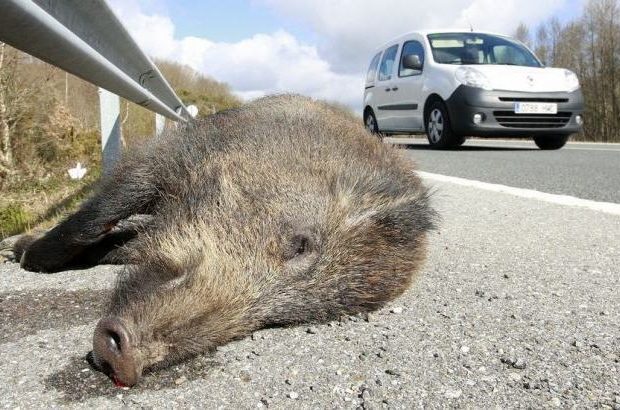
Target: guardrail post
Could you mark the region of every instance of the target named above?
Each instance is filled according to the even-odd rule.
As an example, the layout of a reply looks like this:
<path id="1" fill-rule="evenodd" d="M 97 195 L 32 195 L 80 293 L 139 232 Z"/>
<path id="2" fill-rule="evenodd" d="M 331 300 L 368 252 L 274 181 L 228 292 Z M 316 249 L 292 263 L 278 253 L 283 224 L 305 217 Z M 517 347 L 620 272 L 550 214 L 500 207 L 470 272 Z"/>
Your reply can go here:
<path id="1" fill-rule="evenodd" d="M 155 135 L 158 136 L 163 132 L 165 125 L 165 118 L 162 114 L 155 113 Z"/>
<path id="2" fill-rule="evenodd" d="M 102 159 L 102 170 L 104 175 L 109 174 L 113 168 L 115 164 L 121 157 L 121 134 L 120 109 L 120 100 L 119 96 L 108 91 L 100 87 L 99 90 L 101 129 Z"/>

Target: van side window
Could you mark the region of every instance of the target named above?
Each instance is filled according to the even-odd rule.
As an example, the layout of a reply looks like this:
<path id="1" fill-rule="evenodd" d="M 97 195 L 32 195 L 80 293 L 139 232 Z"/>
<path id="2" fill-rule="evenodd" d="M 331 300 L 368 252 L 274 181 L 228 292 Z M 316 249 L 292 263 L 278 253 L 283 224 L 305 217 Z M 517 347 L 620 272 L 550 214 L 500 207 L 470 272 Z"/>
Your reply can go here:
<path id="1" fill-rule="evenodd" d="M 417 41 L 409 41 L 404 44 L 401 54 L 399 70 L 399 77 L 405 77 L 415 75 L 420 75 L 422 72 L 422 70 L 415 70 L 403 67 L 403 60 L 405 56 L 413 54 L 418 56 L 423 67 L 424 66 L 425 56 L 424 49 L 421 43 Z"/>
<path id="2" fill-rule="evenodd" d="M 395 45 L 388 48 L 385 52 L 382 59 L 379 71 L 378 80 L 381 81 L 390 80 L 392 72 L 394 67 L 394 63 L 398 49 L 398 45 Z"/>
<path id="3" fill-rule="evenodd" d="M 381 52 L 378 52 L 373 58 L 368 69 L 366 80 L 366 85 L 374 83 L 377 71 L 377 67 L 379 63 L 381 55 Z"/>

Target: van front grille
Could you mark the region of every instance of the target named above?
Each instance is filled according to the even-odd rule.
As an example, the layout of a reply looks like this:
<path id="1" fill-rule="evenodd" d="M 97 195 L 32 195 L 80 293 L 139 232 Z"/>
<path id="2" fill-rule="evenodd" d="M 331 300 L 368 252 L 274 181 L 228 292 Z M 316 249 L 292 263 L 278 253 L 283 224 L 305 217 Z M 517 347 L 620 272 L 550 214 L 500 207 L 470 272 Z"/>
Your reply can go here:
<path id="1" fill-rule="evenodd" d="M 554 103 L 566 103 L 570 100 L 567 98 L 545 98 L 523 97 L 499 97 L 499 100 L 503 102 L 531 102 Z"/>
<path id="2" fill-rule="evenodd" d="M 537 128 L 541 129 L 548 128 L 560 128 L 565 126 L 569 123 L 571 116 L 571 112 L 559 112 L 556 114 L 517 114 L 511 111 L 494 111 L 494 115 L 497 122 L 502 126 L 512 128 Z"/>

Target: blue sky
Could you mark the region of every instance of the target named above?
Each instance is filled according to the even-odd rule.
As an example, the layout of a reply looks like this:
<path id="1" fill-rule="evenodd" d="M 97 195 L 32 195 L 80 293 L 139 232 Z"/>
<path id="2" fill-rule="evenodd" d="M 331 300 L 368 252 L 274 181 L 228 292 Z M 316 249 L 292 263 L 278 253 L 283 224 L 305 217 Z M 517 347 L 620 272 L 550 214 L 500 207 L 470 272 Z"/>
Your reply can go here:
<path id="1" fill-rule="evenodd" d="M 563 21 L 569 21 L 573 19 L 577 18 L 582 14 L 584 6 L 584 0 L 570 0 L 568 3 L 566 8 L 560 10 L 555 14 Z"/>
<path id="2" fill-rule="evenodd" d="M 521 20 L 530 25 L 534 32 L 536 25 L 555 15 L 566 21 L 582 14 L 584 0 L 376 0 L 108 0 L 139 44 L 152 56 L 177 61 L 217 80 L 228 83 L 233 91 L 245 99 L 281 92 L 293 92 L 340 102 L 357 110 L 361 104 L 364 71 L 376 47 L 403 33 L 417 29 L 469 27 L 470 21 L 476 29 L 512 34 Z"/>
<path id="3" fill-rule="evenodd" d="M 174 22 L 180 37 L 191 36 L 199 36 L 209 38 L 215 41 L 234 42 L 250 37 L 257 33 L 268 33 L 283 29 L 294 34 L 305 41 L 311 37 L 310 33 L 305 29 L 279 15 L 272 10 L 253 1 L 241 0 L 211 1 L 181 0 L 175 1 L 167 0 L 165 7 Z"/>

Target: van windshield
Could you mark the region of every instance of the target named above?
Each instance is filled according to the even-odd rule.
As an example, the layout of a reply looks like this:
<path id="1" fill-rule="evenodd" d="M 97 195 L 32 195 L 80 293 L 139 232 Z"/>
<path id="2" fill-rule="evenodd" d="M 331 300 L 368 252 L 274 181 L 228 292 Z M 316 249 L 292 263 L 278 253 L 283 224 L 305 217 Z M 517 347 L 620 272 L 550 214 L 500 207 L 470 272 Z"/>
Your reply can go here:
<path id="1" fill-rule="evenodd" d="M 429 34 L 428 37 L 435 62 L 442 64 L 467 65 L 509 65 L 533 67 L 541 67 L 542 65 L 535 55 L 522 45 L 505 37 L 476 33 L 442 33 L 438 34 Z"/>

